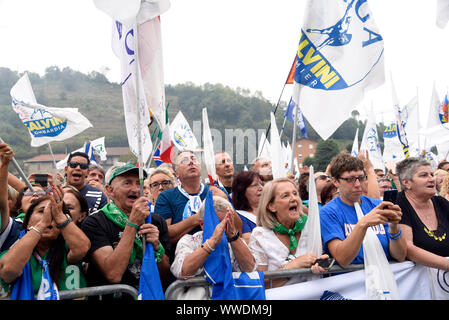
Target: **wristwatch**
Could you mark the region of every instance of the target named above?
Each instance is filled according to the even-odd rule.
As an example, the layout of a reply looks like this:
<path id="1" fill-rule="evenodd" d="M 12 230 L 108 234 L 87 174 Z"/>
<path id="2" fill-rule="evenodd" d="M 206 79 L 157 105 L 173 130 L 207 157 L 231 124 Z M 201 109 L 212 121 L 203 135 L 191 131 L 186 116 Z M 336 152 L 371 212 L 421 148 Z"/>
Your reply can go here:
<path id="1" fill-rule="evenodd" d="M 227 238 L 228 242 L 230 243 L 237 240 L 239 238 L 240 234 L 238 230 L 237 230 L 235 234 L 232 238 Z"/>

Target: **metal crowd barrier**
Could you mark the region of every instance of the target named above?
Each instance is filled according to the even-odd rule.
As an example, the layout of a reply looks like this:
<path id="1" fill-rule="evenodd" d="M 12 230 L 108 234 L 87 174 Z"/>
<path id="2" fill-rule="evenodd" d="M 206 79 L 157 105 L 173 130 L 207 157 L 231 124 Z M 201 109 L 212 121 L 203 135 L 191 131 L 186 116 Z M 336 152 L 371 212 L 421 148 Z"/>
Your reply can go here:
<path id="1" fill-rule="evenodd" d="M 81 298 L 88 296 L 100 296 L 108 294 L 119 293 L 124 293 L 129 295 L 133 297 L 133 298 L 137 298 L 139 292 L 133 287 L 128 285 L 120 284 L 114 285 L 109 285 L 90 287 L 83 288 L 72 290 L 63 290 L 59 291 L 60 300 L 67 300 Z"/>
<path id="2" fill-rule="evenodd" d="M 190 287 L 204 287 L 209 288 L 211 285 L 205 278 L 204 276 L 200 275 L 186 280 L 177 280 L 170 284 L 166 290 L 165 295 L 166 300 L 178 300 L 177 294 L 181 288 Z M 301 275 L 316 275 L 311 272 L 310 268 L 301 268 L 297 269 L 288 269 L 273 271 L 264 271 L 264 278 L 269 280 L 269 288 L 273 287 L 272 286 L 272 279 L 291 277 Z M 356 271 L 364 269 L 364 264 L 352 264 L 345 268 L 343 268 L 337 265 L 332 266 L 324 275 L 328 274 L 341 273 Z"/>

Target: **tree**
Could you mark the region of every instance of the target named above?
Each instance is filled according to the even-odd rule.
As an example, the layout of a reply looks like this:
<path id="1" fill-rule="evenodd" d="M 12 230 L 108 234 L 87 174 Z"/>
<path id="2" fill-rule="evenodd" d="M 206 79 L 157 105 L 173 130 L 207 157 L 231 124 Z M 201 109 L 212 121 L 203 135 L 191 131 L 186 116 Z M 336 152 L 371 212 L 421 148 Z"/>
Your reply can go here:
<path id="1" fill-rule="evenodd" d="M 327 140 L 323 140 L 318 142 L 314 161 L 314 166 L 316 166 L 315 171 L 324 171 L 327 167 L 333 157 L 337 155 L 340 151 L 337 142 L 333 139 L 329 139 Z"/>

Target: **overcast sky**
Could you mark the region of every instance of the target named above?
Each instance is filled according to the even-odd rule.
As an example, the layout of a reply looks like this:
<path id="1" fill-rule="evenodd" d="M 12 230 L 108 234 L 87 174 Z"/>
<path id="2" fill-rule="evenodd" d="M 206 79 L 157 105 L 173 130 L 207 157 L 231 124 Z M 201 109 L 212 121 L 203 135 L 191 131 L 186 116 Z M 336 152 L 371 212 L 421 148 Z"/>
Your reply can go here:
<path id="1" fill-rule="evenodd" d="M 164 75 L 166 84 L 175 84 L 190 81 L 198 85 L 209 82 L 250 89 L 253 94 L 257 89 L 275 105 L 279 97 L 296 52 L 304 14 L 305 0 L 171 0 L 171 7 L 161 18 L 164 61 Z M 0 66 L 21 72 L 28 70 L 42 75 L 48 66 L 68 67 L 83 72 L 110 70 L 106 75 L 110 81 L 119 82 L 119 60 L 112 54 L 110 37 L 111 29 L 111 19 L 96 8 L 91 0 L 0 0 Z M 390 80 L 391 72 L 401 105 L 408 103 L 418 92 L 420 112 L 423 116 L 423 125 L 427 115 L 434 80 L 441 100 L 447 91 L 449 66 L 449 26 L 441 30 L 435 25 L 436 9 L 436 0 L 370 0 L 369 4 L 375 20 L 384 40 L 385 50 L 386 83 L 381 87 L 367 94 L 365 100 L 356 107 L 363 117 L 366 109 L 373 105 L 377 121 L 390 122 L 392 106 Z M 282 100 L 288 100 L 292 87 L 286 86 Z"/>

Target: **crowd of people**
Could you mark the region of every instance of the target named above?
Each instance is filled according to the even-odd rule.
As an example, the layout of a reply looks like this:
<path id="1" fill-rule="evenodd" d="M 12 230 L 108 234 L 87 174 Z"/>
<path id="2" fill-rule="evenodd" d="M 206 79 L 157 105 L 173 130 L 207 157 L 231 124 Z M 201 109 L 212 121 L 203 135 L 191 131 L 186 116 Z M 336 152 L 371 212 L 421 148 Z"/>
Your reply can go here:
<path id="1" fill-rule="evenodd" d="M 172 163 L 143 171 L 145 180 L 142 194 L 138 167 L 129 163 L 118 163 L 106 171 L 100 165 L 92 165 L 86 153 L 76 152 L 69 155 L 63 176 L 48 175 L 43 184 L 40 177 L 43 173 L 33 173 L 28 178 L 30 185 L 10 173 L 9 163 L 15 154 L 7 143 L 0 143 L 0 284 L 2 296 L 14 295 L 22 278 L 30 277 L 34 294 L 40 295 L 48 277 L 59 291 L 111 284 L 125 284 L 138 288 L 144 244 L 152 244 L 163 291 L 176 279 L 186 279 L 204 273 L 203 265 L 225 234 L 227 238 L 233 270 L 244 272 L 308 268 L 311 274 L 324 274 L 329 270 L 317 261 L 335 258 L 335 263 L 344 268 L 351 264 L 364 263 L 362 242 L 369 227 L 375 232 L 389 261 L 409 260 L 449 272 L 449 162 L 441 161 L 435 170 L 424 158 L 407 158 L 397 164 L 396 170 L 375 169 L 365 151 L 355 157 L 344 151 L 334 157 L 325 171 L 314 172 L 314 177 L 318 200 L 323 253 L 320 257 L 306 250 L 303 230 L 308 220 L 309 172 L 303 169 L 298 177 L 273 178 L 270 159 L 258 157 L 247 171 L 235 172 L 232 158 L 224 151 L 215 154 L 217 180 L 211 184 L 202 182 L 200 161 L 192 150 L 180 152 Z M 205 198 L 210 191 L 213 195 L 213 205 L 219 221 L 211 237 L 203 239 Z M 273 279 L 272 286 L 277 287 L 308 280 L 306 274 L 288 278 Z M 391 189 L 399 191 L 395 199 L 382 200 Z M 358 220 L 355 203 L 360 205 L 364 217 Z M 111 294 L 102 298 L 126 298 L 126 294 Z M 151 213 L 151 224 L 145 221 Z"/>

